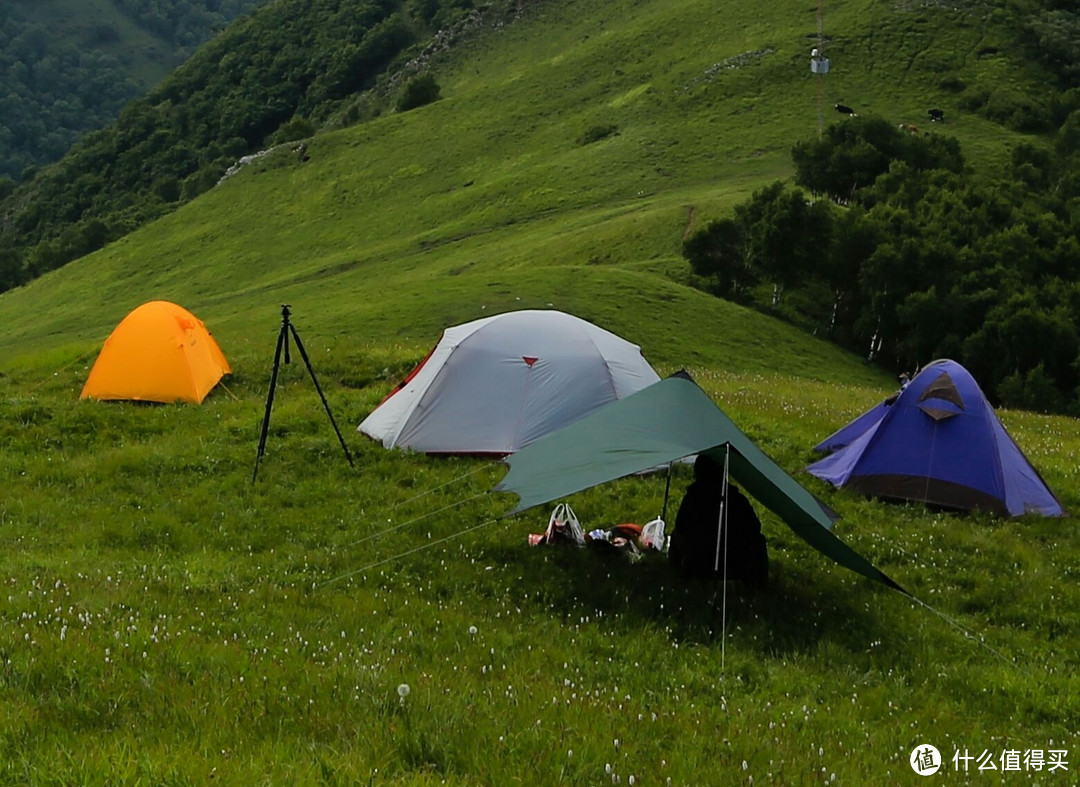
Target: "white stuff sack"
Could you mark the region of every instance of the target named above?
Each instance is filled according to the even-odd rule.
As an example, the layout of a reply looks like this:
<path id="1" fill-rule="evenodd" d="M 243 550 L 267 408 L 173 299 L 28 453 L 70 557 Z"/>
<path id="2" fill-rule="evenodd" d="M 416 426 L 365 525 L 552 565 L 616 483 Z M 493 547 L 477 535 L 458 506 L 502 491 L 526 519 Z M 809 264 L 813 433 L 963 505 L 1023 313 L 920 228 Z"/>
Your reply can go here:
<path id="1" fill-rule="evenodd" d="M 663 519 L 657 518 L 647 523 L 643 526 L 640 540 L 644 547 L 662 551 L 666 548 L 665 529 L 666 525 Z"/>
<path id="2" fill-rule="evenodd" d="M 551 543 L 560 538 L 567 539 L 580 546 L 584 546 L 586 542 L 583 529 L 577 516 L 569 504 L 559 503 L 551 513 L 547 530 L 545 535 L 547 543 Z"/>

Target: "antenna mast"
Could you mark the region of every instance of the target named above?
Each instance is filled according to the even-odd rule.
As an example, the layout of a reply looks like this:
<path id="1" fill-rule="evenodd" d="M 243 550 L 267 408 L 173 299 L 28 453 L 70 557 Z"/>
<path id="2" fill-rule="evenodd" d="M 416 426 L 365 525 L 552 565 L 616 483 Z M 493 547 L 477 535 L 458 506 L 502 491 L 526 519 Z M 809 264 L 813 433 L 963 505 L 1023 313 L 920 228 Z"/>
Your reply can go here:
<path id="1" fill-rule="evenodd" d="M 824 56 L 823 51 L 824 40 L 823 31 L 823 6 L 824 0 L 818 0 L 817 19 L 817 47 L 813 49 L 811 56 L 811 71 L 817 75 L 817 92 L 818 102 L 817 111 L 818 131 L 819 137 L 823 132 L 824 82 L 824 75 L 828 73 L 830 65 L 828 58 Z"/>

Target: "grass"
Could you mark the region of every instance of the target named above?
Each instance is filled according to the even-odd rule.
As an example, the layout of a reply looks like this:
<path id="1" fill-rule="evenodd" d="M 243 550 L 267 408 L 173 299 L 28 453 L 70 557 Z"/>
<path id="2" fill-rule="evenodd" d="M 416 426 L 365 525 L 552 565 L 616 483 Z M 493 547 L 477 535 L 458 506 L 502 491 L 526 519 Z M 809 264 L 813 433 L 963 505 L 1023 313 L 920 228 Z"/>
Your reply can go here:
<path id="1" fill-rule="evenodd" d="M 0 544 L 0 780 L 6 783 L 329 784 L 723 784 L 902 783 L 915 779 L 906 759 L 915 744 L 934 743 L 942 752 L 1070 749 L 1079 722 L 1075 519 L 1002 521 L 937 513 L 839 494 L 803 473 L 811 445 L 891 391 L 889 376 L 788 325 L 687 288 L 681 237 L 775 177 L 788 177 L 790 144 L 816 130 L 817 100 L 806 62 L 815 9 L 790 2 L 757 5 L 619 0 L 603 4 L 565 1 L 534 6 L 521 22 L 479 38 L 440 67 L 443 101 L 311 140 L 305 165 L 282 150 L 159 223 L 0 298 Z M 676 581 L 660 558 L 632 565 L 584 551 L 528 548 L 525 535 L 546 525 L 546 510 L 500 520 L 514 501 L 487 493 L 503 474 L 498 463 L 389 453 L 352 430 L 449 325 L 515 307 L 568 310 L 636 341 L 662 374 L 684 366 L 763 449 L 842 514 L 836 533 L 978 641 L 911 601 L 831 564 L 767 515 L 772 584 L 758 596 Z M 824 24 L 836 43 L 826 97 L 903 118 L 937 102 L 977 164 L 994 164 L 1017 138 L 975 117 L 955 117 L 921 60 L 936 58 L 973 80 L 989 65 L 972 54 L 993 30 L 975 5 L 954 10 L 852 1 L 829 6 Z M 101 341 L 127 312 L 149 298 L 173 299 L 207 321 L 236 371 L 201 407 L 93 403 L 76 399 Z M 293 318 L 357 461 L 347 465 L 302 366 L 285 367 L 257 483 L 251 477 L 282 301 L 293 304 Z M 1008 412 L 1005 423 L 1071 511 L 1080 508 L 1075 421 Z M 572 499 L 587 528 L 651 519 L 664 507 L 661 478 L 620 480 Z M 589 128 L 612 125 L 619 133 L 580 146 Z M 673 482 L 673 501 L 689 480 L 683 468 Z"/>
<path id="2" fill-rule="evenodd" d="M 694 371 L 708 391 L 765 449 L 843 513 L 837 532 L 891 576 L 986 643 L 982 646 L 926 610 L 828 562 L 766 514 L 773 568 L 771 587 L 758 596 L 730 587 L 724 644 L 716 588 L 675 580 L 659 557 L 634 564 L 584 551 L 527 547 L 525 534 L 543 529 L 546 510 L 496 520 L 513 500 L 486 493 L 501 476 L 499 463 L 392 453 L 347 431 L 357 467 L 349 468 L 302 368 L 286 367 L 258 480 L 250 483 L 266 374 L 235 379 L 199 407 L 76 402 L 82 368 L 9 384 L 2 401 L 7 489 L 0 507 L 1 684 L 5 693 L 4 782 L 70 782 L 267 783 L 607 783 L 607 766 L 624 783 L 772 783 L 902 781 L 910 748 L 927 740 L 942 749 L 1068 748 L 1080 714 L 1074 671 L 1077 543 L 1069 520 L 1008 522 L 928 512 L 829 492 L 800 471 L 812 442 L 880 394 L 878 389 L 769 373 Z M 1070 508 L 1077 507 L 1070 420 L 1005 413 L 1007 423 Z M 663 507 L 663 480 L 639 477 L 580 494 L 572 502 L 588 528 L 651 518 Z M 331 381 L 327 389 L 339 420 L 352 425 L 387 384 L 353 389 Z M 352 363 L 332 356 L 315 361 L 323 382 L 348 377 Z M 675 501 L 689 479 L 683 469 L 672 484 Z"/>

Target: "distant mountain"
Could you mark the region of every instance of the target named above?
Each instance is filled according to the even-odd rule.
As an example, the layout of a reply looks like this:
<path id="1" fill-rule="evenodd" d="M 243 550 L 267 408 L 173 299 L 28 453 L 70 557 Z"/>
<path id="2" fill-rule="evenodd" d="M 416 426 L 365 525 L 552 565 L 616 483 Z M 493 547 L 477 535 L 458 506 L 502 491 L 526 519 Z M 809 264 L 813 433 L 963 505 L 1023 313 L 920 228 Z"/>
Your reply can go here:
<path id="1" fill-rule="evenodd" d="M 36 0 L 35 2 L 0 2 L 0 105 L 0 177 L 18 181 L 35 173 L 35 167 L 59 160 L 86 133 L 113 123 L 124 104 L 148 91 L 227 23 L 266 0 Z"/>

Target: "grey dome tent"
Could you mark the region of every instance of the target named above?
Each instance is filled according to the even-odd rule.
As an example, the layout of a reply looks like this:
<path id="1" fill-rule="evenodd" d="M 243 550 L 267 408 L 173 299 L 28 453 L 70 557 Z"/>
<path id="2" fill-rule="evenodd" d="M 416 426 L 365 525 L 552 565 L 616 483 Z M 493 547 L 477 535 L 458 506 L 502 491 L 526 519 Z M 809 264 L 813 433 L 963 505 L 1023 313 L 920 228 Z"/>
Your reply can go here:
<path id="1" fill-rule="evenodd" d="M 492 316 L 447 329 L 434 349 L 360 425 L 359 430 L 389 448 L 400 447 L 430 453 L 509 454 L 611 402 L 640 390 L 660 380 L 637 346 L 580 318 L 554 310 L 523 310 Z"/>

